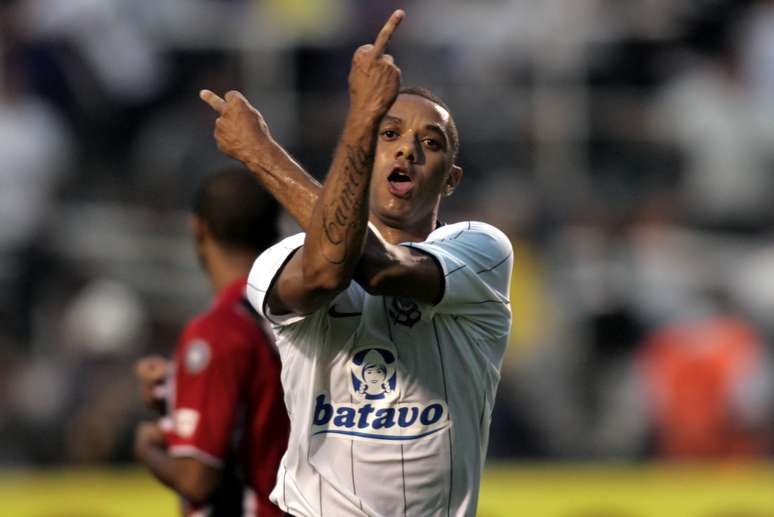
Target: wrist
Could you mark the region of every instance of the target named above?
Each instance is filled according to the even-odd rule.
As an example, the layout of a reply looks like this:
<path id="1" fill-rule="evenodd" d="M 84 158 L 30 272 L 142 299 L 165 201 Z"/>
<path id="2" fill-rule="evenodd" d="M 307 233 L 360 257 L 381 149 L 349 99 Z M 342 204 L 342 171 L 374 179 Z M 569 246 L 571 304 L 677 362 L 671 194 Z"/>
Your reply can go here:
<path id="1" fill-rule="evenodd" d="M 382 111 L 372 108 L 363 108 L 351 106 L 348 112 L 345 122 L 345 127 L 357 130 L 360 132 L 375 132 L 384 114 Z"/>
<path id="2" fill-rule="evenodd" d="M 146 462 L 147 454 L 149 447 L 147 443 L 142 441 L 138 441 L 134 447 L 134 453 L 136 458 L 142 462 Z"/>
<path id="3" fill-rule="evenodd" d="M 270 144 L 259 147 L 255 146 L 249 151 L 248 155 L 244 157 L 243 162 L 247 168 L 254 172 L 260 172 L 269 168 L 271 164 L 276 163 L 276 160 L 281 156 L 281 149 L 279 145 L 272 140 Z"/>

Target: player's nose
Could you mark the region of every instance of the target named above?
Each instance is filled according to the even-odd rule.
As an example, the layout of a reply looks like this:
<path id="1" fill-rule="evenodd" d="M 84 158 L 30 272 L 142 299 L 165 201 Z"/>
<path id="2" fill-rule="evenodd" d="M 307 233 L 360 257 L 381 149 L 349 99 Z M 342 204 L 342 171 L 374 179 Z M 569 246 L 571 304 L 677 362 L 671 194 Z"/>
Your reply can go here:
<path id="1" fill-rule="evenodd" d="M 413 135 L 406 135 L 399 143 L 395 153 L 395 158 L 402 158 L 411 163 L 417 163 L 419 156 L 419 150 L 416 139 Z"/>

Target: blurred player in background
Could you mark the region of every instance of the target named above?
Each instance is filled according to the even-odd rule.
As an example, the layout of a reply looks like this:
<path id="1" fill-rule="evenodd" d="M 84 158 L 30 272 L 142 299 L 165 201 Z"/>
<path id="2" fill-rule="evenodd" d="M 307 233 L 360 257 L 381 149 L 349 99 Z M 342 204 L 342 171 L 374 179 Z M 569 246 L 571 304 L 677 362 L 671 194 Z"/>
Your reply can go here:
<path id="1" fill-rule="evenodd" d="M 283 240 L 260 256 L 250 274 L 247 291 L 251 302 L 273 325 L 282 359 L 288 411 L 294 424 L 271 499 L 293 516 L 398 515 L 402 516 L 475 515 L 495 393 L 510 326 L 508 291 L 513 254 L 505 234 L 485 223 L 468 221 L 451 225 L 440 225 L 437 216 L 440 200 L 453 192 L 463 172 L 455 163 L 459 136 L 447 106 L 426 90 L 400 88 L 400 72 L 384 49 L 404 15 L 399 9 L 388 21 L 373 44 L 360 47 L 355 53 L 349 78 L 350 110 L 327 178 L 321 190 L 272 138 L 260 114 L 236 91 L 222 99 L 206 89 L 201 95 L 219 114 L 215 133 L 220 149 L 245 163 L 307 232 Z"/>
<path id="2" fill-rule="evenodd" d="M 182 496 L 184 515 L 230 516 L 281 515 L 280 510 L 269 502 L 268 495 L 275 482 L 279 462 L 287 444 L 288 422 L 282 396 L 279 358 L 262 322 L 245 298 L 246 277 L 257 254 L 277 240 L 277 204 L 244 169 L 226 169 L 206 178 L 196 194 L 192 226 L 197 253 L 217 295 L 210 308 L 187 325 L 178 343 L 173 362 L 154 356 L 139 360 L 136 370 L 147 406 L 167 414 L 160 422 L 144 422 L 136 429 L 135 454 L 158 479 Z"/>

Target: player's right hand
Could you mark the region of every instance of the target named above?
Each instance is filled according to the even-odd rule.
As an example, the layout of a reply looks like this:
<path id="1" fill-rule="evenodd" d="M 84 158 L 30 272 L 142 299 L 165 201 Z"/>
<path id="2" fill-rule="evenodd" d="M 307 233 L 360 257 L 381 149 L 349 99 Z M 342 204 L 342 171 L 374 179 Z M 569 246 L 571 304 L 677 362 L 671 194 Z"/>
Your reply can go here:
<path id="1" fill-rule="evenodd" d="M 251 164 L 264 167 L 262 160 L 266 160 L 270 153 L 272 147 L 277 145 L 273 139 L 268 127 L 261 113 L 251 105 L 247 99 L 238 91 L 230 91 L 222 98 L 210 90 L 205 89 L 200 91 L 200 98 L 220 115 L 216 120 L 214 134 L 218 147 L 225 154 L 242 162 L 250 168 Z"/>
<path id="2" fill-rule="evenodd" d="M 155 355 L 145 357 L 137 361 L 135 365 L 135 374 L 140 384 L 141 395 L 146 406 L 152 409 L 158 410 L 160 403 L 163 398 L 159 396 L 159 390 L 166 380 L 168 373 L 168 361 L 163 357 Z"/>
<path id="3" fill-rule="evenodd" d="M 361 46 L 355 52 L 349 77 L 349 86 L 351 107 L 355 112 L 381 118 L 388 110 L 397 96 L 401 85 L 401 73 L 399 69 L 394 63 L 393 56 L 384 53 L 393 33 L 405 16 L 405 12 L 399 9 L 394 12 L 379 33 L 374 43 Z"/>
<path id="4" fill-rule="evenodd" d="M 134 447 L 135 457 L 143 462 L 146 454 L 149 449 L 158 448 L 162 449 L 166 448 L 166 442 L 163 430 L 157 423 L 145 421 L 138 424 L 135 431 Z"/>

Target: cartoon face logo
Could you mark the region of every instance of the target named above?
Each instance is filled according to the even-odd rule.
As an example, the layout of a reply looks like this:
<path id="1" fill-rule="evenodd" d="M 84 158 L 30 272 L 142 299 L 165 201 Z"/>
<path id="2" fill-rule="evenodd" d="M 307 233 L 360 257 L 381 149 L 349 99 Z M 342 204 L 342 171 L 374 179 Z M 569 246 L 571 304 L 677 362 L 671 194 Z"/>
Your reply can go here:
<path id="1" fill-rule="evenodd" d="M 376 400 L 393 399 L 397 394 L 397 376 L 395 368 L 396 357 L 392 351 L 380 348 L 367 347 L 356 351 L 350 363 L 350 371 L 353 393 L 358 400 Z"/>
<path id="2" fill-rule="evenodd" d="M 417 304 L 413 300 L 406 298 L 394 297 L 389 312 L 395 324 L 400 324 L 412 328 L 421 318 L 421 312 Z"/>

